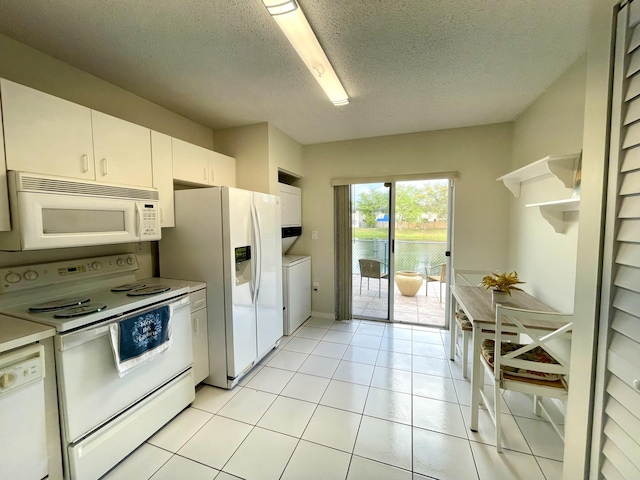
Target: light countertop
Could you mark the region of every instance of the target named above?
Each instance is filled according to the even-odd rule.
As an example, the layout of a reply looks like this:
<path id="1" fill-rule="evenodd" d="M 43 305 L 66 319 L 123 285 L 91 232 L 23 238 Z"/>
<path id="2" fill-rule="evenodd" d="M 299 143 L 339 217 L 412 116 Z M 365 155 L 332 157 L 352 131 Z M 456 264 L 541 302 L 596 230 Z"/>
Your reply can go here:
<path id="1" fill-rule="evenodd" d="M 0 315 L 0 353 L 48 338 L 54 336 L 56 332 L 55 328 L 50 326 L 44 325 L 3 315 Z"/>

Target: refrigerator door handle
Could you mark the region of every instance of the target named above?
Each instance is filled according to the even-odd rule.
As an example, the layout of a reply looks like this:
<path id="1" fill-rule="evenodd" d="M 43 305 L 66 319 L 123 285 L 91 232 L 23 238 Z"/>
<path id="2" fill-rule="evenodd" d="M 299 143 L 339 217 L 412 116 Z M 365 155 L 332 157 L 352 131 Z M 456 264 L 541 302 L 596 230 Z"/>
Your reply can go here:
<path id="1" fill-rule="evenodd" d="M 256 212 L 254 204 L 251 204 L 252 238 L 252 242 L 254 246 L 252 257 L 252 280 L 253 300 L 254 306 L 257 302 L 259 291 L 259 258 L 260 254 L 258 246 L 258 224 L 256 216 Z"/>
<path id="2" fill-rule="evenodd" d="M 260 217 L 260 215 L 256 208 L 257 239 L 258 261 L 257 269 L 258 273 L 258 290 L 256 295 L 256 299 L 258 297 L 260 290 L 262 278 L 262 231 Z"/>

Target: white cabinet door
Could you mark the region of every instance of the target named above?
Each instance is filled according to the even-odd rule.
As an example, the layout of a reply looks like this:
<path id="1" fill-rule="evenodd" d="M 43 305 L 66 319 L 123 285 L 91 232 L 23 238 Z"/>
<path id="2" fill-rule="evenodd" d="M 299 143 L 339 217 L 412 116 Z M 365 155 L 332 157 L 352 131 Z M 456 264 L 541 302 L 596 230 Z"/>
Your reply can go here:
<path id="1" fill-rule="evenodd" d="M 281 217 L 282 227 L 293 226 L 297 226 L 301 225 L 301 189 L 296 187 L 281 184 L 279 185 L 281 201 Z"/>
<path id="2" fill-rule="evenodd" d="M 209 184 L 215 186 L 221 186 L 236 187 L 236 162 L 235 158 L 216 152 L 211 152 L 212 156 L 209 162 Z"/>
<path id="3" fill-rule="evenodd" d="M 209 186 L 209 162 L 213 152 L 206 149 L 172 137 L 173 157 L 173 175 L 174 181 L 195 185 Z"/>
<path id="4" fill-rule="evenodd" d="M 205 378 L 209 376 L 209 363 L 208 340 L 207 313 L 207 309 L 203 308 L 195 312 L 191 313 L 193 350 L 193 364 L 194 384 L 196 385 L 202 382 Z"/>
<path id="5" fill-rule="evenodd" d="M 94 153 L 96 168 L 96 180 L 111 183 L 151 187 L 153 183 L 152 176 L 151 151 L 150 129 L 92 110 L 91 112 L 93 127 Z"/>
<path id="6" fill-rule="evenodd" d="M 3 129 L 0 127 L 0 231 L 11 231 L 10 221 L 9 206 L 7 185 L 5 155 L 3 145 L 4 145 L 3 136 Z M 2 109 L 0 104 L 0 120 L 2 117 Z"/>
<path id="7" fill-rule="evenodd" d="M 91 118 L 91 112 L 89 108 L 55 97 L 7 80 L 1 79 L 0 84 L 2 96 L 3 121 L 7 169 L 95 180 Z"/>
<path id="8" fill-rule="evenodd" d="M 175 227 L 174 208 L 173 185 L 172 158 L 172 152 L 171 137 L 162 133 L 151 131 L 151 143 L 153 178 L 153 187 L 159 189 L 160 201 L 160 213 L 161 227 Z"/>
<path id="9" fill-rule="evenodd" d="M 206 303 L 207 295 L 206 287 L 199 290 L 193 291 L 190 294 L 191 322 L 192 328 L 193 363 L 194 385 L 201 383 L 204 379 L 208 377 L 210 372 L 209 365 L 208 322 Z"/>

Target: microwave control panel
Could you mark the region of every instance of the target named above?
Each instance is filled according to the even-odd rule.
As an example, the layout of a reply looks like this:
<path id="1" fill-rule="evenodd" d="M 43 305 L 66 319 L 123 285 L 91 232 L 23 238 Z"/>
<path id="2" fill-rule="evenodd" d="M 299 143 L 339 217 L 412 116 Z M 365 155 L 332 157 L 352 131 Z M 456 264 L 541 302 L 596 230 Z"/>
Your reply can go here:
<path id="1" fill-rule="evenodd" d="M 157 203 L 143 203 L 140 205 L 141 217 L 140 236 L 140 240 L 158 240 L 161 238 L 160 227 L 160 220 L 158 212 L 159 208 Z"/>

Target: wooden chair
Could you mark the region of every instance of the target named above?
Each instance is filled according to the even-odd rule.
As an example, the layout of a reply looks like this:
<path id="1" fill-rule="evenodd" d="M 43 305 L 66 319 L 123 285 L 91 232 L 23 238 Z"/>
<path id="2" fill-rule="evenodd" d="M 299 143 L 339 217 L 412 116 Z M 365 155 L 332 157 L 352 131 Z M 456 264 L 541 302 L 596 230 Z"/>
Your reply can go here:
<path id="1" fill-rule="evenodd" d="M 456 353 L 460 356 L 463 363 L 462 369 L 464 378 L 468 378 L 469 346 L 472 335 L 472 325 L 463 310 L 459 309 L 454 313 L 454 317 L 450 327 L 450 360 L 454 362 Z M 483 277 L 491 273 L 490 271 L 482 270 L 455 269 L 452 276 L 455 285 L 463 285 L 470 286 L 479 285 Z M 462 349 L 458 343 L 458 338 L 462 336 Z"/>
<path id="2" fill-rule="evenodd" d="M 379 281 L 379 298 L 381 295 L 381 280 L 384 278 L 388 278 L 388 273 L 382 273 L 382 262 L 377 260 L 367 259 L 359 259 L 360 275 L 360 296 L 362 291 L 362 284 L 363 278 L 367 278 L 367 290 L 369 290 L 369 283 L 371 278 L 377 278 Z"/>
<path id="3" fill-rule="evenodd" d="M 429 282 L 439 282 L 440 289 L 439 302 L 442 303 L 442 284 L 446 282 L 446 264 L 444 263 L 439 265 L 429 267 L 425 267 L 426 278 L 425 295 L 428 296 L 428 288 Z M 430 274 L 429 271 L 433 271 L 438 272 L 435 274 Z"/>
<path id="4" fill-rule="evenodd" d="M 565 399 L 568 395 L 567 376 L 569 372 L 569 366 L 558 354 L 553 345 L 553 341 L 564 338 L 570 338 L 573 322 L 573 315 L 551 312 L 539 312 L 504 306 L 497 304 L 496 312 L 495 338 L 483 340 L 481 360 L 494 383 L 494 400 L 493 409 L 482 385 L 476 386 L 495 426 L 497 452 L 502 452 L 501 439 L 501 390 L 511 390 L 533 395 L 534 399 L 534 411 L 537 415 L 544 414 L 564 442 L 564 436 L 543 405 L 541 397 Z M 530 338 L 532 343 L 522 344 L 508 341 L 514 339 L 514 333 L 523 338 Z M 502 345 L 498 352 L 494 349 L 496 345 Z"/>

